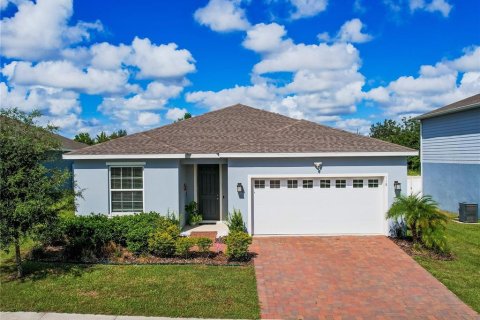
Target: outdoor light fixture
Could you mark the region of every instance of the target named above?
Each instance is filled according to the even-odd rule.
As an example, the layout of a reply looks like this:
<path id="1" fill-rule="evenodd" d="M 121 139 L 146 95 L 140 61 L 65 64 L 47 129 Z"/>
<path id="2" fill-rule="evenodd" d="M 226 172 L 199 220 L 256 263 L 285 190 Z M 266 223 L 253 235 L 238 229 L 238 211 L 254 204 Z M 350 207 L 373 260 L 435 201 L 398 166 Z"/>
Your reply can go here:
<path id="1" fill-rule="evenodd" d="M 241 183 L 237 183 L 237 191 L 238 193 L 242 193 L 243 191 L 243 187 Z"/>
<path id="2" fill-rule="evenodd" d="M 314 162 L 314 166 L 317 170 L 319 174 L 322 168 L 322 162 Z"/>
<path id="3" fill-rule="evenodd" d="M 394 190 L 396 191 L 400 191 L 401 189 L 401 183 L 397 182 L 399 181 L 394 181 Z"/>

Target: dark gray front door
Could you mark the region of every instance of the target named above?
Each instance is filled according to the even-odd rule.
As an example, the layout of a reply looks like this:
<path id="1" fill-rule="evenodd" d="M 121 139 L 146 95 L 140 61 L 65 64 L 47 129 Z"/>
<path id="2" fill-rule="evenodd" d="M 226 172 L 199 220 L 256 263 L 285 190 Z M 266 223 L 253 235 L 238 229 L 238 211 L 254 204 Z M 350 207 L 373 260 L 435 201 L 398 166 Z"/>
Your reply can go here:
<path id="1" fill-rule="evenodd" d="M 220 220 L 219 197 L 219 165 L 198 165 L 198 204 L 200 212 L 203 216 L 203 220 Z"/>

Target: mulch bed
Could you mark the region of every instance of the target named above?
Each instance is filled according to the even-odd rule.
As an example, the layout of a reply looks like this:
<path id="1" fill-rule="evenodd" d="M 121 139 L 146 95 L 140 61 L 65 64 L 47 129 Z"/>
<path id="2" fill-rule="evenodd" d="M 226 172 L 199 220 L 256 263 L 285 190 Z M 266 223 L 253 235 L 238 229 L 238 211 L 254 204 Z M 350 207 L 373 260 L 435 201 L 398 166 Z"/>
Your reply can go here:
<path id="1" fill-rule="evenodd" d="M 250 253 L 247 259 L 240 261 L 230 261 L 223 252 L 211 252 L 207 254 L 193 251 L 186 257 L 160 257 L 148 254 L 136 255 L 122 247 L 119 252 L 105 257 L 84 257 L 80 259 L 68 259 L 63 253 L 63 247 L 56 247 L 50 246 L 44 248 L 38 249 L 28 257 L 28 260 L 42 262 L 74 263 L 97 264 L 115 264 L 121 265 L 144 264 L 179 265 L 193 265 L 234 266 L 247 266 L 253 264 L 254 253 Z"/>
<path id="2" fill-rule="evenodd" d="M 430 258 L 436 260 L 442 260 L 447 261 L 454 260 L 455 256 L 450 253 L 439 253 L 428 249 L 423 247 L 419 249 L 414 248 L 413 240 L 406 238 L 408 239 L 400 238 L 391 238 L 389 239 L 398 246 L 405 252 L 412 257 L 425 257 Z"/>

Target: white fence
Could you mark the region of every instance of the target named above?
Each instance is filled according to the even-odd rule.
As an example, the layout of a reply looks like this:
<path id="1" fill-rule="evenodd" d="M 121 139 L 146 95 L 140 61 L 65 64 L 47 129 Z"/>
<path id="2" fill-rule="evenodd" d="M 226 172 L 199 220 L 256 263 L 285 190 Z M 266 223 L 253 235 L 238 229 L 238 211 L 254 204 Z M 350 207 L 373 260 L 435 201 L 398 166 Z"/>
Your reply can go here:
<path id="1" fill-rule="evenodd" d="M 419 193 L 421 196 L 422 192 L 422 177 L 420 176 L 408 176 L 407 179 L 407 193 L 408 195 L 415 194 Z"/>

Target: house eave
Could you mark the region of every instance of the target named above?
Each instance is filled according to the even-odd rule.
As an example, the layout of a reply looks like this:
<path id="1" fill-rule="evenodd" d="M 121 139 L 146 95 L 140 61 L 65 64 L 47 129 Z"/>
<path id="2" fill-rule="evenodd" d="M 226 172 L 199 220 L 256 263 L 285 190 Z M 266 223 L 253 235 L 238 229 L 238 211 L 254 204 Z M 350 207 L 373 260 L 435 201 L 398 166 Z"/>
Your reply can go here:
<path id="1" fill-rule="evenodd" d="M 480 103 L 476 103 L 468 105 L 467 105 L 443 111 L 441 111 L 433 113 L 428 113 L 418 116 L 412 119 L 418 120 L 422 120 L 436 117 L 450 114 L 459 112 L 464 111 L 470 110 L 475 108 L 480 107 Z"/>
<path id="2" fill-rule="evenodd" d="M 99 155 L 86 155 L 64 154 L 62 159 L 69 160 L 98 160 L 121 159 L 201 159 L 224 158 L 298 158 L 321 157 L 393 157 L 414 156 L 418 156 L 418 151 L 396 151 L 394 152 L 324 152 L 302 153 L 221 153 L 199 154 L 131 154 Z"/>

